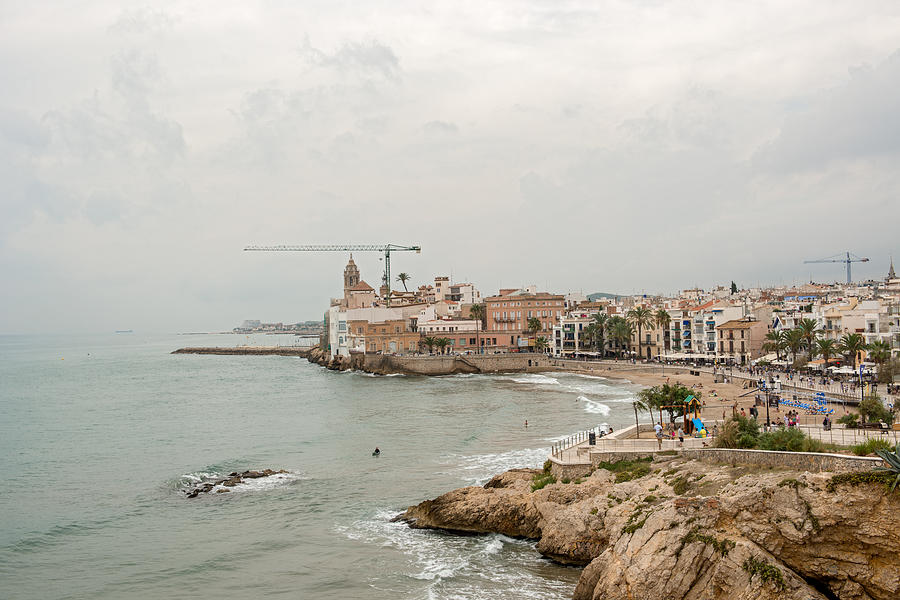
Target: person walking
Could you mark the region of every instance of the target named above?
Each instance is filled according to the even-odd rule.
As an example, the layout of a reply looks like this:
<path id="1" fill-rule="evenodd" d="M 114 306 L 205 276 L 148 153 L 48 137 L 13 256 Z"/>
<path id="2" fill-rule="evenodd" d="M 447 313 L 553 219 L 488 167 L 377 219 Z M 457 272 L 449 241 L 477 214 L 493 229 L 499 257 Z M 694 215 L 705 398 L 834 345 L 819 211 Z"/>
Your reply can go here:
<path id="1" fill-rule="evenodd" d="M 681 426 L 680 425 L 677 432 L 679 441 L 679 447 L 683 447 L 684 437 L 684 432 Z"/>
<path id="2" fill-rule="evenodd" d="M 655 433 L 658 443 L 658 449 L 661 450 L 662 444 L 662 427 L 659 421 L 655 426 Z"/>

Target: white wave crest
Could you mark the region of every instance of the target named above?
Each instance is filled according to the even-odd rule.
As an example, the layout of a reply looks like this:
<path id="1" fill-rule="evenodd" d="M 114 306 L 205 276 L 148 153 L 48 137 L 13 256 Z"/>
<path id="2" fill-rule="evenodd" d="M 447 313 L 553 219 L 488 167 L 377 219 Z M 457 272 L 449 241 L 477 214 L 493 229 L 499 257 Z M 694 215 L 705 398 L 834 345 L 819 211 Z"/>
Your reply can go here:
<path id="1" fill-rule="evenodd" d="M 458 474 L 471 485 L 481 485 L 495 475 L 514 468 L 539 468 L 547 458 L 549 448 L 533 448 L 527 449 L 513 450 L 501 453 L 469 456 L 462 457 L 456 456 L 452 457 L 453 462 L 461 465 L 456 469 L 452 470 L 453 474 Z"/>
<path id="2" fill-rule="evenodd" d="M 577 400 L 585 402 L 585 412 L 592 414 L 599 414 L 604 416 L 608 416 L 611 410 L 609 406 L 592 400 L 584 396 L 579 396 Z"/>
<path id="3" fill-rule="evenodd" d="M 527 374 L 527 375 L 512 377 L 511 381 L 522 384 L 547 385 L 559 385 L 559 381 L 555 378 L 539 374 Z"/>

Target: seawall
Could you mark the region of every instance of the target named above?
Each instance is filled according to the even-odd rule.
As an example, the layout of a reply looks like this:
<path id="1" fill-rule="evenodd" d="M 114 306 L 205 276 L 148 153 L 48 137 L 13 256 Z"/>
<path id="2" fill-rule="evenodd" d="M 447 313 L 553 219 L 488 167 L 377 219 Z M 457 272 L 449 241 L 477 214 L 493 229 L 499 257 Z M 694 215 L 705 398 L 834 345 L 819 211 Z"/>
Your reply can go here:
<path id="1" fill-rule="evenodd" d="M 402 356 L 353 353 L 348 357 L 340 357 L 330 360 L 316 347 L 308 356 L 308 360 L 335 370 L 344 370 L 353 369 L 375 374 L 400 374 L 433 376 L 459 374 L 524 372 L 536 372 L 552 370 L 550 358 L 543 354 L 534 353 L 483 355 L 449 356 Z"/>

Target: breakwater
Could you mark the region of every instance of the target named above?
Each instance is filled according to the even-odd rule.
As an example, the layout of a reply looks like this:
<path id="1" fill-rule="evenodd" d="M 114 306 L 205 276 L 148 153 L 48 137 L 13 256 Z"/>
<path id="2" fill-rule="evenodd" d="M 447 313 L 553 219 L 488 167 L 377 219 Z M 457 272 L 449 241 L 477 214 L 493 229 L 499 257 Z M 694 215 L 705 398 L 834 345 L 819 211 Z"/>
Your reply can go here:
<path id="1" fill-rule="evenodd" d="M 217 355 L 268 355 L 291 356 L 307 357 L 309 355 L 311 348 L 279 346 L 240 346 L 238 347 L 190 347 L 180 348 L 170 353 L 173 354 L 194 354 Z"/>

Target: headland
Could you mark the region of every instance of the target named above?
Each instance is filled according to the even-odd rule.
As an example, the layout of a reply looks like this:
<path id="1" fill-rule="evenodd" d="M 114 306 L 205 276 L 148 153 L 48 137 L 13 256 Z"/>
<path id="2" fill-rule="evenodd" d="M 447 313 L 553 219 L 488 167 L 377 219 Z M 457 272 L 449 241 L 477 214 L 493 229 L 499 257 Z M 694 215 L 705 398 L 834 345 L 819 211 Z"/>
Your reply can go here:
<path id="1" fill-rule="evenodd" d="M 900 492 L 887 491 L 887 477 L 879 472 L 834 473 L 692 460 L 674 452 L 641 459 L 602 463 L 582 478 L 556 480 L 547 464 L 544 470 L 515 469 L 494 477 L 482 487 L 465 487 L 413 506 L 395 518 L 413 527 L 469 534 L 496 533 L 537 541 L 537 552 L 555 561 L 585 567 L 574 591 L 575 600 L 727 599 L 886 600 L 900 596 L 900 530 L 896 526 L 896 514 L 900 506 Z"/>

